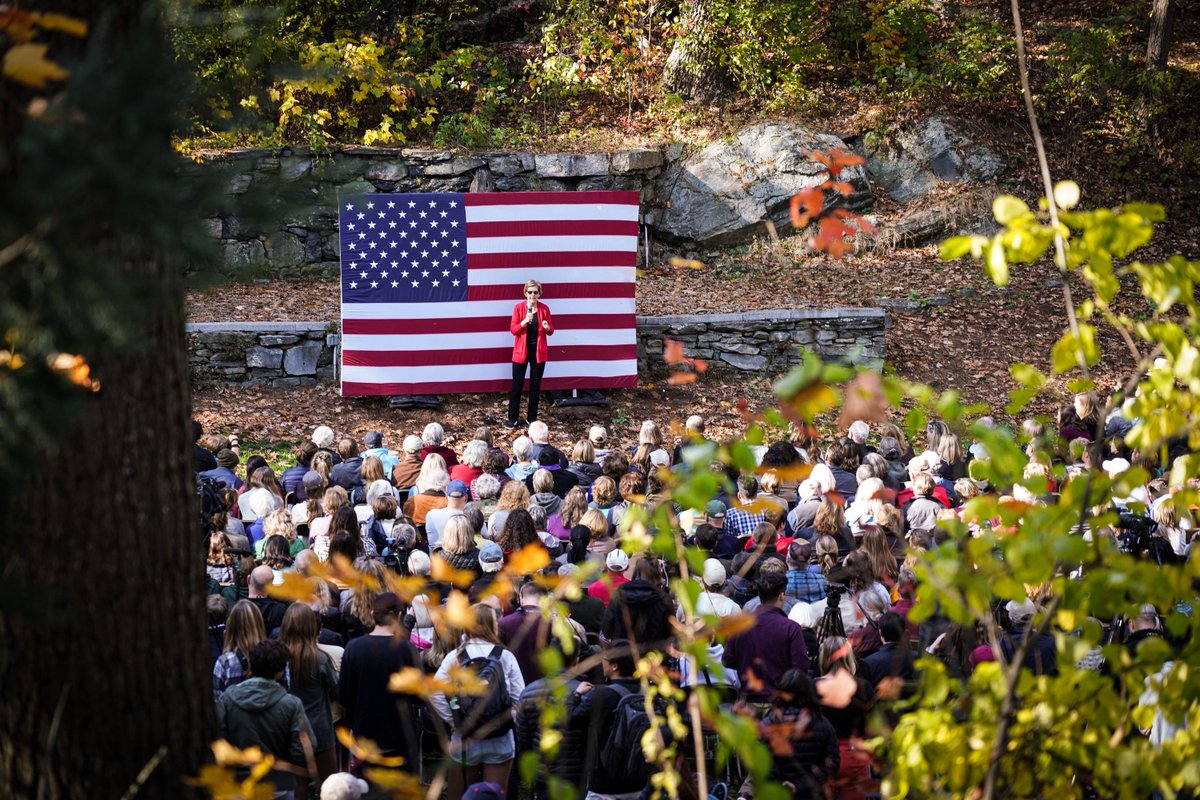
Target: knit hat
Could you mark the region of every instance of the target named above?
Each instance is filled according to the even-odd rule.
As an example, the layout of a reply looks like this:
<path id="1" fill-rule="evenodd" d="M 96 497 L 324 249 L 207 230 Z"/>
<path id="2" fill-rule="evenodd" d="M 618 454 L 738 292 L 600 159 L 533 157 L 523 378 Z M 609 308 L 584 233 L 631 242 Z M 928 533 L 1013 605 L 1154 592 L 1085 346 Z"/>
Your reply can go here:
<path id="1" fill-rule="evenodd" d="M 727 575 L 724 565 L 719 560 L 710 558 L 704 561 L 702 575 L 702 579 L 705 586 L 709 588 L 718 588 L 724 585 Z"/>
<path id="2" fill-rule="evenodd" d="M 364 443 L 367 449 L 381 448 L 383 444 L 383 434 L 379 431 L 373 430 L 368 432 L 364 438 Z"/>
<path id="3" fill-rule="evenodd" d="M 320 448 L 327 448 L 331 447 L 335 439 L 335 435 L 332 429 L 326 425 L 321 425 L 314 430 L 310 440 Z"/>
<path id="4" fill-rule="evenodd" d="M 607 554 L 606 561 L 607 569 L 612 572 L 623 572 L 627 569 L 629 562 L 629 557 L 622 549 L 614 549 Z"/>
<path id="5" fill-rule="evenodd" d="M 240 462 L 238 455 L 228 448 L 224 448 L 219 451 L 216 456 L 216 460 L 219 466 L 229 469 L 233 469 L 237 467 Z"/>

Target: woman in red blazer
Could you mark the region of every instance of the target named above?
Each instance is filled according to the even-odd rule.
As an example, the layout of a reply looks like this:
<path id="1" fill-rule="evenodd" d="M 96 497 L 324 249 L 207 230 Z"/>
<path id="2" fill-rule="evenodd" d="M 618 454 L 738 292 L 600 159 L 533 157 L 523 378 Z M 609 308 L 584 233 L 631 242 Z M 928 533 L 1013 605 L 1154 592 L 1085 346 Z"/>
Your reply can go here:
<path id="1" fill-rule="evenodd" d="M 528 423 L 537 419 L 540 385 L 548 355 L 547 337 L 555 332 L 549 308 L 539 300 L 542 290 L 540 282 L 531 278 L 524 285 L 525 300 L 515 305 L 509 329 L 515 339 L 512 357 L 512 384 L 509 395 L 508 419 L 505 426 L 512 429 L 519 424 L 518 411 L 522 386 L 528 365 L 529 378 Z"/>

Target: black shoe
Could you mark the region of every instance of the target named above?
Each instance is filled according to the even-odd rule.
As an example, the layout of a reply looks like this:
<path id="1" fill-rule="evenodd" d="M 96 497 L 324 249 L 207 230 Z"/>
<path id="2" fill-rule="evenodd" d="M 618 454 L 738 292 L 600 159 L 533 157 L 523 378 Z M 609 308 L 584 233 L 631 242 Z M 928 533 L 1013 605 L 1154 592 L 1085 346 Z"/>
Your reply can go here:
<path id="1" fill-rule="evenodd" d="M 517 428 L 520 422 L 513 420 L 507 420 L 503 423 L 503 427 L 510 430 Z"/>

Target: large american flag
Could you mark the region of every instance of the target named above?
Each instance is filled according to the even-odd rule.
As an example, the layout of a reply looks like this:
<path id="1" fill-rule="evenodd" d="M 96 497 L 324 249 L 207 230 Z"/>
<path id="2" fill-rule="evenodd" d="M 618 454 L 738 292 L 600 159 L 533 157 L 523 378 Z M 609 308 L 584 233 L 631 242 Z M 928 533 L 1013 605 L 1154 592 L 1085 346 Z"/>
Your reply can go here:
<path id="1" fill-rule="evenodd" d="M 635 274 L 638 237 L 639 193 L 631 191 L 574 192 L 369 194 L 341 197 L 339 207 L 341 255 L 341 383 L 343 395 L 433 394 L 507 391 L 511 383 L 511 357 L 514 339 L 508 329 L 514 304 L 523 299 L 524 282 L 532 277 L 543 284 L 542 300 L 550 309 L 556 332 L 548 338 L 549 354 L 542 389 L 629 387 L 636 386 Z"/>

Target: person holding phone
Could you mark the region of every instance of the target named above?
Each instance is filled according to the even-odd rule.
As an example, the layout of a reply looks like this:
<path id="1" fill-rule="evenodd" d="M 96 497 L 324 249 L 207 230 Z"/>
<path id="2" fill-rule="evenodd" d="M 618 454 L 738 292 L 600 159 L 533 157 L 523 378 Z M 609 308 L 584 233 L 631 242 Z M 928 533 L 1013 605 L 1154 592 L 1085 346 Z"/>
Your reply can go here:
<path id="1" fill-rule="evenodd" d="M 512 356 L 512 385 L 510 390 L 506 428 L 514 428 L 519 424 L 518 411 L 522 386 L 528 366 L 529 382 L 528 414 L 526 423 L 537 420 L 540 385 L 548 355 L 547 337 L 555 332 L 549 307 L 539 300 L 543 289 L 539 281 L 531 279 L 524 284 L 524 299 L 514 306 L 510 327 L 510 331 L 515 338 Z"/>

